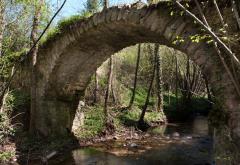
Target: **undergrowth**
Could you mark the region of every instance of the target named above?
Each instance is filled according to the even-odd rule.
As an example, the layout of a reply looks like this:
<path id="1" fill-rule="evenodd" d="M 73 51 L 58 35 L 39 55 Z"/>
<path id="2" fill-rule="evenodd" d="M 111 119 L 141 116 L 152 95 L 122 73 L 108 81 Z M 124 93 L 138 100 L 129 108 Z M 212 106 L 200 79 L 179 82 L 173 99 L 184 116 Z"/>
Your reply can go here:
<path id="1" fill-rule="evenodd" d="M 84 125 L 79 127 L 75 132 L 75 135 L 79 138 L 92 138 L 98 135 L 103 131 L 104 127 L 104 117 L 103 108 L 98 106 L 91 106 L 93 107 L 88 107 L 87 110 L 84 110 L 85 114 L 84 123 Z M 127 109 L 122 112 L 118 109 L 111 109 L 110 115 L 113 120 L 116 130 L 119 131 L 123 129 L 125 127 L 129 127 L 136 126 L 136 124 L 139 119 L 141 113 L 141 109 L 140 109 L 136 106 L 134 106 L 131 110 Z M 161 115 L 160 117 L 159 112 L 153 111 L 147 111 L 146 113 L 145 120 L 149 123 L 150 123 L 161 120 Z"/>
<path id="2" fill-rule="evenodd" d="M 3 105 L 0 114 L 0 144 L 3 144 L 10 143 L 10 141 L 16 134 L 19 129 L 21 129 L 22 124 L 14 121 L 19 115 L 18 110 L 20 109 L 26 104 L 30 101 L 28 96 L 18 91 L 8 91 L 5 96 Z M 14 148 L 9 147 L 11 148 L 3 148 L 3 149 L 0 153 L 0 163 L 8 162 L 11 159 L 15 156 L 15 152 Z"/>

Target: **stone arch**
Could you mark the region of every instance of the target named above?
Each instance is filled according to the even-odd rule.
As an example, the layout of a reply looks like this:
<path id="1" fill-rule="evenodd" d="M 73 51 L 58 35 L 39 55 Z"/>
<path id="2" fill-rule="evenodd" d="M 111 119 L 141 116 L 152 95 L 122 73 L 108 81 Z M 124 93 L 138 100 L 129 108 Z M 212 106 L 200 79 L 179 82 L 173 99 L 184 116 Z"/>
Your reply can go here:
<path id="1" fill-rule="evenodd" d="M 124 48 L 135 44 L 144 42 L 159 43 L 179 50 L 187 54 L 201 68 L 203 73 L 207 75 L 215 93 L 217 94 L 217 98 L 230 113 L 230 118 L 240 118 L 239 109 L 239 100 L 233 86 L 219 60 L 213 47 L 203 42 L 192 42 L 189 36 L 201 33 L 198 26 L 194 24 L 192 19 L 185 15 L 181 16 L 181 14 L 171 15 L 172 7 L 176 7 L 166 2 L 161 2 L 156 5 L 138 7 L 132 6 L 113 7 L 96 14 L 87 19 L 74 22 L 66 27 L 64 27 L 64 31 L 45 43 L 40 47 L 36 66 L 37 76 L 37 86 L 36 90 L 37 96 L 37 104 L 36 117 L 34 125 L 35 130 L 46 136 L 60 134 L 66 134 L 71 128 L 79 98 L 82 96 L 91 76 L 100 64 L 116 52 Z M 236 137 L 240 137 L 240 123 L 235 119 L 229 126 Z M 173 44 L 177 37 L 180 36 L 184 41 Z"/>

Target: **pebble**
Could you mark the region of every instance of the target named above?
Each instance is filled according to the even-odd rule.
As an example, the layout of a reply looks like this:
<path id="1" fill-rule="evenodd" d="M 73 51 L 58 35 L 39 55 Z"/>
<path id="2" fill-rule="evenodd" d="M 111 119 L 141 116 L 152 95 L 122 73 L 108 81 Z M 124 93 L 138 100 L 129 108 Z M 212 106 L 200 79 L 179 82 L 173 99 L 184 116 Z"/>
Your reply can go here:
<path id="1" fill-rule="evenodd" d="M 135 143 L 131 143 L 130 146 L 130 147 L 135 148 L 139 146 Z"/>
<path id="2" fill-rule="evenodd" d="M 118 140 L 120 138 L 118 136 L 114 136 L 113 138 L 114 140 Z"/>
<path id="3" fill-rule="evenodd" d="M 170 136 L 165 136 L 166 139 L 170 139 Z"/>
<path id="4" fill-rule="evenodd" d="M 177 132 L 175 132 L 171 135 L 174 137 L 180 137 L 180 134 Z"/>
<path id="5" fill-rule="evenodd" d="M 146 133 L 145 136 L 146 137 L 150 137 L 150 134 Z"/>
<path id="6" fill-rule="evenodd" d="M 184 139 L 191 140 L 192 138 L 192 136 L 185 136 Z"/>

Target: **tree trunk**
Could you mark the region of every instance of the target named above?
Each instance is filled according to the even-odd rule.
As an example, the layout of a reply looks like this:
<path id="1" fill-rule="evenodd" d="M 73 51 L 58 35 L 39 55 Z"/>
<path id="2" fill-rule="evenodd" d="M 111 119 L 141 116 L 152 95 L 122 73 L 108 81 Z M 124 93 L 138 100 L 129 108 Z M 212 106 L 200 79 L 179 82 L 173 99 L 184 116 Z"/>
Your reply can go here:
<path id="1" fill-rule="evenodd" d="M 218 49 L 218 44 L 222 45 L 221 44 L 221 43 L 217 41 L 217 38 L 214 43 L 214 48 L 215 48 L 220 59 L 225 69 L 229 76 L 229 77 L 234 85 L 239 96 L 240 96 L 240 91 L 239 86 L 237 80 L 235 80 L 234 76 L 231 71 L 222 55 L 222 54 L 219 48 Z M 205 29 L 208 28 L 206 29 L 211 29 L 211 28 L 208 23 L 207 20 L 206 20 L 201 8 L 197 0 L 195 0 L 196 5 L 197 3 L 198 11 L 199 11 L 204 22 L 200 22 L 202 21 L 200 20 L 192 13 L 182 6 L 181 5 L 180 3 L 177 3 L 178 5 L 192 17 L 202 25 Z M 233 61 L 239 60 L 233 56 L 235 55 L 231 56 Z M 214 4 L 217 9 L 218 7 L 218 6 L 215 0 Z M 220 12 L 219 18 L 220 17 L 222 17 Z M 210 34 L 211 32 L 211 30 L 207 30 L 209 31 Z M 223 23 L 225 22 L 223 21 L 222 21 Z M 218 13 L 219 15 L 219 12 Z"/>
<path id="2" fill-rule="evenodd" d="M 109 64 L 108 81 L 107 88 L 105 98 L 104 109 L 104 113 L 105 117 L 104 115 L 105 129 L 105 134 L 109 133 L 113 133 L 115 128 L 114 127 L 113 123 L 114 122 L 110 121 L 108 109 L 108 103 L 110 92 L 112 85 L 113 64 L 112 60 L 113 62 L 112 55 L 109 60 Z M 104 9 L 107 9 L 109 6 L 109 2 L 108 0 L 104 0 Z"/>
<path id="3" fill-rule="evenodd" d="M 108 102 L 110 93 L 112 78 L 112 72 L 113 68 L 112 61 L 112 57 L 110 57 L 109 62 L 109 68 L 108 77 L 108 81 L 107 88 L 105 96 L 104 109 L 104 120 L 106 127 L 107 127 L 110 121 L 109 120 L 108 106 Z"/>
<path id="4" fill-rule="evenodd" d="M 191 84 L 190 71 L 190 61 L 189 56 L 187 56 L 187 60 L 186 73 L 186 88 L 184 88 L 188 91 L 186 91 L 185 102 L 186 106 L 188 106 L 191 100 L 191 86 L 190 82 Z"/>
<path id="5" fill-rule="evenodd" d="M 4 0 L 0 0 L 0 58 L 2 55 L 2 50 L 3 38 L 5 26 L 4 13 L 5 15 L 5 5 Z M 6 94 L 5 94 L 8 89 L 7 90 L 3 91 L 5 90 L 2 91 L 0 99 L 0 108 L 2 112 L 3 108 L 5 100 Z"/>
<path id="6" fill-rule="evenodd" d="M 209 87 L 209 83 L 207 78 L 204 74 L 203 77 L 205 82 L 207 93 L 208 99 L 211 103 L 212 101 L 211 92 Z"/>
<path id="7" fill-rule="evenodd" d="M 117 97 L 115 92 L 114 81 L 115 80 L 115 77 L 114 76 L 112 77 L 112 82 L 111 82 L 111 94 L 112 94 L 112 99 L 114 104 L 117 104 L 119 102 L 117 101 Z M 113 74 L 114 75 L 114 74 Z"/>
<path id="8" fill-rule="evenodd" d="M 104 9 L 110 8 L 109 7 L 109 0 L 104 0 Z"/>
<path id="9" fill-rule="evenodd" d="M 223 26 L 224 24 L 225 26 L 224 20 L 221 14 L 221 12 L 216 1 L 217 0 L 213 0 L 215 8 L 216 8 L 218 15 Z"/>
<path id="10" fill-rule="evenodd" d="M 134 84 L 132 94 L 132 96 L 128 107 L 130 110 L 132 106 L 134 101 L 136 92 L 137 80 L 139 67 L 141 52 L 141 44 L 138 44 L 138 53 L 137 58 L 135 71 Z"/>
<path id="11" fill-rule="evenodd" d="M 159 44 L 155 44 L 155 50 L 157 54 L 156 63 L 156 77 L 157 83 L 156 81 L 157 89 L 157 99 L 158 97 L 157 106 L 157 110 L 158 112 L 162 112 L 163 110 L 163 96 L 162 89 L 163 91 L 162 80 L 162 60 L 161 56 L 159 52 L 159 46 L 160 46 Z"/>
<path id="12" fill-rule="evenodd" d="M 238 24 L 239 30 L 240 28 L 240 22 L 239 9 L 238 8 L 235 0 L 231 0 L 232 2 L 232 6 L 235 17 Z"/>
<path id="13" fill-rule="evenodd" d="M 36 79 L 35 66 L 37 61 L 38 45 L 36 45 L 32 50 L 31 55 L 30 53 L 31 59 L 31 102 L 30 119 L 30 132 L 33 133 L 35 127 L 35 123 L 36 105 Z M 44 0 L 39 0 L 35 7 L 35 12 L 33 20 L 31 36 L 31 40 L 32 44 L 36 43 L 38 39 L 39 23 L 40 23 L 41 15 L 41 11 L 42 7 L 44 4 L 45 3 Z"/>
<path id="14" fill-rule="evenodd" d="M 98 77 L 98 73 L 96 69 L 95 76 L 95 83 L 94 96 L 94 104 L 97 104 L 98 102 L 98 95 L 99 87 L 98 80 L 99 82 Z"/>
<path id="15" fill-rule="evenodd" d="M 0 58 L 2 55 L 2 45 L 4 32 L 5 26 L 5 17 L 4 19 L 5 7 L 4 0 L 0 0 Z"/>
<path id="16" fill-rule="evenodd" d="M 178 109 L 178 60 L 176 56 L 175 59 L 175 90 L 176 104 L 176 109 Z"/>
<path id="17" fill-rule="evenodd" d="M 149 102 L 151 92 L 155 76 L 156 66 L 157 53 L 155 49 L 154 55 L 154 59 L 153 64 L 154 64 L 153 68 L 152 75 L 149 86 L 147 95 L 145 103 L 143 107 L 142 112 L 140 118 L 138 122 L 138 126 L 140 129 L 144 127 L 145 123 L 144 122 L 144 118 Z"/>
<path id="18" fill-rule="evenodd" d="M 115 105 L 117 103 L 117 99 L 115 91 L 115 79 L 116 79 L 113 68 L 114 64 L 114 59 L 112 56 L 112 74 L 111 81 L 111 85 L 110 92 L 111 90 L 112 100 Z"/>
<path id="19" fill-rule="evenodd" d="M 175 1 L 178 6 L 190 16 L 199 24 L 209 33 L 215 42 L 217 42 L 222 49 L 232 58 L 237 65 L 238 66 L 240 66 L 240 62 L 239 60 L 228 46 L 213 32 L 210 27 L 206 25 L 191 12 L 183 6 L 180 2 L 176 1 Z"/>

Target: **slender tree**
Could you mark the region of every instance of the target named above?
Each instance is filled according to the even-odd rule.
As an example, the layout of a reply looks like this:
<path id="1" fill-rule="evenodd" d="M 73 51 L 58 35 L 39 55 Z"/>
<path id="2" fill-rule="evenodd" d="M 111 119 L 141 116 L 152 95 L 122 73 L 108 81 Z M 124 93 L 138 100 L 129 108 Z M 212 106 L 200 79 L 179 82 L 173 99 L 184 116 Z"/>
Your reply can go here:
<path id="1" fill-rule="evenodd" d="M 3 35 L 5 27 L 5 15 L 4 17 L 5 13 L 5 0 L 0 0 L 0 58 L 2 55 L 2 49 Z"/>
<path id="2" fill-rule="evenodd" d="M 184 106 L 187 107 L 191 102 L 193 95 L 198 95 L 199 91 L 203 88 L 203 81 L 201 72 L 199 68 L 197 68 L 197 66 L 191 62 L 189 56 L 187 56 L 186 63 L 186 64 L 184 63 L 185 70 L 182 70 L 182 72 L 179 66 L 178 73 L 178 84 L 181 91 L 183 103 Z"/>
<path id="3" fill-rule="evenodd" d="M 112 64 L 112 57 L 110 57 L 109 60 L 109 66 L 108 77 L 108 81 L 107 88 L 105 96 L 104 109 L 104 121 L 106 128 L 106 130 L 109 130 L 111 126 L 111 123 L 109 119 L 108 104 L 109 97 L 111 88 L 112 76 L 113 65 Z"/>
<path id="4" fill-rule="evenodd" d="M 4 0 L 0 0 L 0 57 L 2 56 L 3 38 L 5 26 L 5 4 Z M 0 112 L 3 112 L 3 108 L 6 96 L 5 92 L 4 95 L 3 93 L 0 99 L 1 103 L 0 101 Z"/>
<path id="5" fill-rule="evenodd" d="M 176 104 L 176 109 L 178 109 L 178 60 L 176 55 L 175 58 L 175 90 Z"/>
<path id="6" fill-rule="evenodd" d="M 98 78 L 98 74 L 97 69 L 94 76 L 95 80 L 95 84 L 94 95 L 94 101 L 93 101 L 95 105 L 98 101 L 98 95 L 99 87 L 98 83 L 99 85 L 98 80 L 99 82 Z"/>
<path id="7" fill-rule="evenodd" d="M 105 9 L 107 9 L 109 6 L 109 0 L 103 0 L 104 5 L 103 3 Z"/>
<path id="8" fill-rule="evenodd" d="M 133 88 L 131 100 L 130 100 L 128 108 L 131 109 L 132 106 L 135 98 L 136 90 L 137 83 L 138 73 L 140 60 L 141 52 L 141 44 L 138 44 L 138 48 L 137 59 L 136 63 L 135 74 Z"/>
<path id="9" fill-rule="evenodd" d="M 114 71 L 112 71 L 113 73 L 112 74 L 111 87 L 111 92 L 113 103 L 116 104 L 118 103 L 118 100 L 115 92 L 115 88 L 114 83 L 115 85 L 116 75 L 115 76 Z M 113 63 L 112 65 L 114 66 Z"/>
<path id="10" fill-rule="evenodd" d="M 239 60 L 228 46 L 215 34 L 217 33 L 214 33 L 210 27 L 205 24 L 191 12 L 186 8 L 178 1 L 175 0 L 175 2 L 179 7 L 180 8 L 184 11 L 190 16 L 203 28 L 209 33 L 209 36 L 210 34 L 212 38 L 219 46 L 220 47 L 221 47 L 229 57 L 231 57 L 238 67 L 239 65 L 240 67 L 240 62 Z"/>
<path id="11" fill-rule="evenodd" d="M 237 1 L 235 0 L 231 0 L 232 4 L 232 6 L 236 20 L 239 28 L 240 30 L 240 16 L 239 11 L 240 13 L 239 9 L 240 11 L 240 4 L 238 0 L 238 4 L 237 6 Z"/>
<path id="12" fill-rule="evenodd" d="M 138 123 L 138 127 L 141 129 L 144 129 L 144 125 L 145 125 L 144 121 L 144 117 L 148 106 L 151 92 L 153 84 L 155 77 L 156 66 L 157 52 L 157 47 L 155 47 L 154 54 L 153 67 L 152 74 L 149 86 L 147 95 L 144 106 L 143 107 L 142 112 L 139 119 Z M 151 48 L 149 49 L 151 53 L 152 54 Z"/>
<path id="13" fill-rule="evenodd" d="M 155 44 L 156 53 L 155 51 L 156 54 L 157 52 L 156 65 L 156 78 L 157 94 L 157 99 L 158 97 L 157 106 L 157 110 L 158 112 L 162 112 L 163 110 L 163 94 L 162 92 L 163 88 L 162 83 L 163 85 L 162 80 L 162 58 L 159 52 L 159 48 L 160 46 L 159 44 Z"/>
<path id="14" fill-rule="evenodd" d="M 40 36 L 38 38 L 34 44 L 33 42 L 33 44 L 28 52 L 23 56 L 22 55 L 22 60 L 26 60 L 26 58 L 32 55 L 32 50 L 34 50 L 34 49 L 39 42 L 50 26 L 51 24 L 54 20 L 58 14 L 62 9 L 63 8 L 67 1 L 68 0 L 64 0 L 61 6 L 53 16 L 47 25 L 44 29 Z M 7 91 L 10 86 L 13 79 L 17 72 L 17 70 L 15 69 L 11 74 L 11 76 L 6 80 L 6 84 L 3 88 L 0 96 L 0 106 L 2 106 L 3 102 L 4 95 L 5 95 Z M 21 64 L 21 61 L 16 61 L 18 62 L 14 63 L 16 69 L 17 67 L 18 69 Z M 19 2 L 23 2 L 20 0 L 19 0 Z M 30 1 L 26 1 L 26 3 L 28 2 Z"/>
<path id="15" fill-rule="evenodd" d="M 32 49 L 31 56 L 32 61 L 31 64 L 31 108 L 30 115 L 31 113 L 30 122 L 30 131 L 32 134 L 35 127 L 35 122 L 36 104 L 36 75 L 35 66 L 37 61 L 38 45 L 38 44 Z M 33 20 L 31 35 L 31 38 L 32 44 L 36 43 L 38 39 L 38 34 L 42 11 L 42 6 L 43 6 L 45 2 L 44 0 L 40 0 L 36 2 L 35 7 L 35 12 Z"/>
<path id="16" fill-rule="evenodd" d="M 212 98 L 210 89 L 209 85 L 209 81 L 206 75 L 203 75 L 203 79 L 204 79 L 207 92 L 208 99 L 211 103 L 212 102 Z"/>
<path id="17" fill-rule="evenodd" d="M 213 33 L 212 36 L 215 41 L 214 44 L 214 46 L 219 57 L 224 67 L 232 82 L 239 96 L 240 96 L 240 91 L 239 86 L 237 81 L 234 77 L 234 75 L 227 64 L 220 50 L 218 45 L 219 45 L 223 48 L 225 48 L 225 52 L 229 52 L 227 53 L 231 56 L 231 60 L 238 66 L 239 66 L 236 61 L 238 61 L 234 54 L 232 56 L 230 52 L 231 52 L 230 48 L 228 47 L 223 43 L 219 42 L 220 38 L 219 40 L 217 36 L 216 36 L 214 32 L 211 31 L 211 28 L 207 21 L 198 1 L 196 0 L 195 1 L 195 2 L 197 6 L 199 12 L 202 18 L 203 22 L 197 18 L 194 14 L 189 11 L 183 6 L 178 2 L 176 2 L 178 5 L 192 17 L 204 27 L 206 28 L 204 29 L 208 29 L 208 31 L 210 34 Z M 219 9 L 218 5 L 216 1 L 217 0 L 214 0 L 214 5 L 218 13 L 219 18 L 220 18 L 223 25 L 224 27 L 224 21 Z M 233 69 L 234 71 L 234 66 Z"/>
<path id="18" fill-rule="evenodd" d="M 222 15 L 219 8 L 216 0 L 213 0 L 213 2 L 219 17 L 222 24 L 223 25 L 225 25 L 225 23 Z M 196 2 L 196 0 L 195 0 L 195 4 Z M 204 21 L 206 21 L 205 19 Z M 197 3 L 198 3 L 198 2 L 197 1 Z"/>
<path id="19" fill-rule="evenodd" d="M 86 9 L 83 11 L 91 14 L 93 14 L 99 11 L 100 7 L 100 1 L 98 0 L 87 0 L 86 5 Z M 99 80 L 98 73 L 98 69 L 96 69 L 94 77 L 95 81 L 95 85 L 94 94 L 93 103 L 96 104 L 98 103 L 98 95 L 99 87 L 98 82 L 99 82 L 98 78 Z"/>
<path id="20" fill-rule="evenodd" d="M 113 62 L 112 55 L 109 59 L 109 64 L 108 81 L 107 88 L 105 96 L 104 109 L 104 119 L 106 130 L 104 131 L 108 131 L 112 132 L 114 129 L 113 123 L 110 121 L 108 109 L 108 103 L 110 92 L 112 86 L 111 82 L 112 83 L 113 66 L 113 64 L 112 60 Z M 106 10 L 109 6 L 109 2 L 108 0 L 104 0 L 104 7 Z"/>

